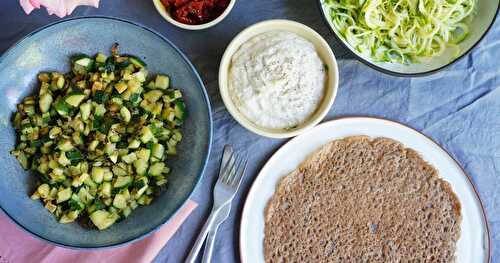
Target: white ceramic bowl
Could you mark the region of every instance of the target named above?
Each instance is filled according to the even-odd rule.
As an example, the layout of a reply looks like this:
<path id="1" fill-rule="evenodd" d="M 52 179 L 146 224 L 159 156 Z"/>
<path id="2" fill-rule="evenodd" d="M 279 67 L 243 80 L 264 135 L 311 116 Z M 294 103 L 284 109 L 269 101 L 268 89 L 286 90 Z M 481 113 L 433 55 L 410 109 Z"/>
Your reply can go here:
<path id="1" fill-rule="evenodd" d="M 172 17 L 160 0 L 153 0 L 154 5 L 156 9 L 165 20 L 178 27 L 189 30 L 200 30 L 209 28 L 214 26 L 223 20 L 230 12 L 234 6 L 236 1 L 237 0 L 231 0 L 228 6 L 221 15 L 214 20 L 211 21 L 203 24 L 197 25 L 192 25 L 186 24 L 179 22 L 172 18 Z"/>
<path id="2" fill-rule="evenodd" d="M 499 9 L 500 0 L 481 0 L 477 1 L 476 13 L 469 25 L 470 30 L 468 36 L 459 45 L 460 51 L 458 55 L 450 49 L 445 50 L 442 55 L 432 58 L 428 61 L 406 65 L 397 63 L 379 62 L 375 62 L 369 57 L 363 55 L 346 42 L 342 36 L 335 30 L 330 18 L 329 11 L 325 4 L 325 0 L 317 0 L 318 3 L 325 19 L 337 40 L 342 43 L 344 47 L 351 51 L 360 61 L 373 68 L 381 72 L 392 75 L 409 77 L 418 76 L 425 76 L 436 72 L 455 62 L 465 55 L 479 43 L 493 25 Z"/>
<path id="3" fill-rule="evenodd" d="M 338 88 L 339 78 L 338 68 L 335 56 L 327 42 L 316 32 L 312 29 L 300 23 L 288 20 L 268 20 L 253 25 L 244 30 L 235 37 L 226 49 L 221 61 L 219 69 L 219 87 L 221 96 L 227 109 L 234 118 L 245 128 L 257 134 L 268 137 L 275 138 L 285 138 L 295 136 L 316 125 L 323 119 L 330 109 L 335 99 Z M 272 129 L 261 127 L 248 120 L 238 109 L 233 103 L 228 90 L 228 75 L 233 55 L 240 47 L 244 43 L 253 37 L 262 33 L 275 30 L 292 32 L 310 41 L 315 47 L 318 54 L 328 69 L 326 89 L 322 102 L 316 111 L 306 122 L 291 130 Z"/>

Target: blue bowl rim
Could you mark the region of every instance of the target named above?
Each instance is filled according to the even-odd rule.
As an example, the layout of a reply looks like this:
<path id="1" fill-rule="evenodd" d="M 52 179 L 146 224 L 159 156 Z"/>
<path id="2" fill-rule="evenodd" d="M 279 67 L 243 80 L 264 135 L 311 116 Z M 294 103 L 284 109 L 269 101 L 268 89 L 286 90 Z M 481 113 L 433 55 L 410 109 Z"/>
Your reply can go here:
<path id="1" fill-rule="evenodd" d="M 403 73 L 390 70 L 384 68 L 376 65 L 360 56 L 360 55 L 350 49 L 345 41 L 336 33 L 330 25 L 328 19 L 328 15 L 324 11 L 323 6 L 324 0 L 318 0 L 317 3 L 324 22 L 329 29 L 332 33 L 335 39 L 344 48 L 358 60 L 369 67 L 385 74 L 394 76 L 399 77 L 422 77 L 431 75 L 440 71 L 452 65 L 461 60 L 473 50 L 486 36 L 493 26 L 498 16 L 500 9 L 500 2 L 496 9 L 494 17 L 489 25 L 478 40 L 467 50 L 462 54 L 446 64 L 435 69 L 430 70 L 421 72 L 413 73 Z"/>
<path id="2" fill-rule="evenodd" d="M 34 35 L 46 29 L 58 24 L 76 20 L 95 19 L 93 18 L 113 20 L 130 24 L 148 31 L 159 37 L 174 49 L 183 59 L 193 72 L 202 88 L 202 92 L 206 102 L 209 127 L 209 134 L 207 152 L 201 171 L 191 192 L 185 200 L 178 206 L 173 214 L 163 222 L 148 231 L 130 239 L 116 244 L 100 246 L 74 246 L 61 243 L 49 239 L 33 232 L 12 218 L 9 213 L 0 206 L 0 210 L 17 226 L 32 236 L 38 239 L 60 247 L 77 250 L 97 250 L 121 247 L 126 245 L 143 239 L 158 231 L 161 227 L 167 223 L 178 214 L 180 210 L 187 202 L 191 197 L 203 178 L 209 159 L 212 147 L 213 129 L 213 120 L 211 110 L 211 106 L 209 97 L 207 93 L 206 88 L 198 72 L 194 66 L 184 53 L 174 44 L 169 40 L 158 32 L 143 25 L 137 22 L 111 16 L 93 15 L 89 16 L 82 16 L 64 19 L 54 22 L 38 28 L 26 35 L 16 42 L 0 56 L 0 64 L 8 54 L 9 54 L 21 43 L 27 40 Z"/>

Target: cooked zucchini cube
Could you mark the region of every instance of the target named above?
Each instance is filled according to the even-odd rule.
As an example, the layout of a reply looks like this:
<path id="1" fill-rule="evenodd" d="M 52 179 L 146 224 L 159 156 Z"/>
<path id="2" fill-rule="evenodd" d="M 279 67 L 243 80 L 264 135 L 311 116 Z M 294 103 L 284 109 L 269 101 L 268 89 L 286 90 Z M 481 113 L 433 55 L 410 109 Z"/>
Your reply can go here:
<path id="1" fill-rule="evenodd" d="M 155 137 L 149 128 L 150 127 L 144 126 L 141 131 L 141 135 L 140 139 L 142 142 L 143 143 L 147 143 L 153 139 Z"/>
<path id="2" fill-rule="evenodd" d="M 53 101 L 53 97 L 48 93 L 44 93 L 46 94 L 41 95 L 39 101 L 39 107 L 41 112 L 44 113 L 49 111 L 52 103 Z"/>
<path id="3" fill-rule="evenodd" d="M 111 197 L 111 191 L 112 187 L 110 182 L 105 182 L 101 185 L 100 192 L 101 196 L 106 197 Z"/>
<path id="4" fill-rule="evenodd" d="M 104 176 L 106 172 L 109 172 L 109 169 L 107 168 L 97 167 L 93 167 L 91 173 L 92 179 L 94 182 L 99 184 L 103 182 Z"/>
<path id="5" fill-rule="evenodd" d="M 164 93 L 160 90 L 156 89 L 154 90 L 152 90 L 144 94 L 144 98 L 149 101 L 149 102 L 154 103 L 160 99 L 163 94 Z"/>
<path id="6" fill-rule="evenodd" d="M 81 93 L 74 93 L 65 97 L 64 100 L 65 102 L 73 107 L 78 107 L 80 104 L 85 98 L 85 94 Z"/>
<path id="7" fill-rule="evenodd" d="M 113 201 L 113 206 L 119 209 L 123 209 L 126 208 L 127 204 L 127 200 L 126 199 L 123 195 L 119 194 L 116 194 Z"/>
<path id="8" fill-rule="evenodd" d="M 126 187 L 131 184 L 133 180 L 131 176 L 119 176 L 116 180 L 113 186 L 115 187 L 113 188 L 121 188 Z"/>
<path id="9" fill-rule="evenodd" d="M 161 175 L 163 170 L 165 166 L 166 165 L 162 162 L 158 162 L 153 164 L 149 167 L 148 174 L 152 176 L 157 176 Z"/>
<path id="10" fill-rule="evenodd" d="M 134 160 L 133 165 L 136 170 L 136 173 L 139 175 L 144 175 L 146 173 L 148 166 L 148 161 L 144 159 L 139 159 L 135 161 Z"/>
<path id="11" fill-rule="evenodd" d="M 165 90 L 168 89 L 170 84 L 170 80 L 168 76 L 162 75 L 157 75 L 155 81 L 155 87 L 159 89 Z"/>
<path id="12" fill-rule="evenodd" d="M 58 192 L 57 193 L 57 199 L 56 201 L 58 204 L 68 200 L 71 198 L 72 192 L 71 188 L 66 188 Z"/>
<path id="13" fill-rule="evenodd" d="M 116 214 L 110 213 L 108 211 L 104 210 L 99 210 L 95 211 L 89 216 L 94 225 L 100 230 L 103 230 L 109 227 L 115 223 L 115 221 L 120 217 Z"/>
<path id="14" fill-rule="evenodd" d="M 155 157 L 160 160 L 162 159 L 164 155 L 164 151 L 165 149 L 163 145 L 158 143 L 157 143 L 153 145 L 152 151 L 152 155 Z"/>

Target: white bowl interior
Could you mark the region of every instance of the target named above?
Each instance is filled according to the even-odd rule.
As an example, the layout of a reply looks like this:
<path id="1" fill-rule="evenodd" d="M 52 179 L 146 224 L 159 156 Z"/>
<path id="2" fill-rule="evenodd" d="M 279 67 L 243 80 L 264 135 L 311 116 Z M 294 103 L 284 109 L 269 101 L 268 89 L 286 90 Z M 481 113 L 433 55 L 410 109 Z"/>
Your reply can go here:
<path id="1" fill-rule="evenodd" d="M 500 0 L 478 0 L 477 3 L 476 12 L 472 20 L 469 25 L 470 30 L 468 36 L 459 44 L 460 52 L 457 57 L 451 49 L 446 50 L 442 55 L 432 58 L 424 62 L 405 65 L 397 63 L 379 62 L 373 61 L 370 57 L 363 55 L 357 51 L 346 42 L 335 29 L 329 17 L 329 10 L 322 2 L 321 6 L 328 22 L 330 26 L 335 33 L 350 50 L 370 64 L 389 71 L 401 74 L 419 74 L 426 73 L 437 70 L 453 62 L 473 48 L 476 43 L 480 41 L 483 36 L 493 23 L 500 3 Z"/>
<path id="2" fill-rule="evenodd" d="M 286 20 L 270 20 L 258 23 L 246 29 L 236 36 L 226 49 L 219 68 L 219 87 L 222 98 L 226 107 L 233 117 L 243 126 L 253 132 L 263 136 L 275 138 L 283 138 L 296 136 L 305 130 L 314 126 L 321 121 L 328 112 L 332 105 L 337 93 L 339 76 L 337 63 L 334 54 L 326 41 L 317 33 L 312 29 L 304 25 L 297 22 Z M 315 47 L 318 54 L 328 69 L 328 80 L 326 86 L 326 92 L 322 102 L 316 111 L 309 120 L 294 129 L 287 131 L 280 129 L 272 129 L 261 127 L 248 120 L 236 107 L 233 103 L 228 90 L 228 74 L 233 54 L 238 50 L 241 45 L 253 37 L 262 33 L 275 30 L 292 32 L 310 41 Z"/>

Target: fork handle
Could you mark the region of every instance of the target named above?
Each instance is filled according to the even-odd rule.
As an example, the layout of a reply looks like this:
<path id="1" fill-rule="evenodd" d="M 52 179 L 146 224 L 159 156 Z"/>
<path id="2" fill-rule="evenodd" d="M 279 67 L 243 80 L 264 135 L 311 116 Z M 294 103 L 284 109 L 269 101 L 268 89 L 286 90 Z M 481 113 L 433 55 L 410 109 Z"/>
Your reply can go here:
<path id="1" fill-rule="evenodd" d="M 204 253 L 202 259 L 202 263 L 211 263 L 212 261 L 213 250 L 215 242 L 215 239 L 219 225 L 215 225 L 213 228 L 213 230 L 209 231 L 206 244 L 205 243 Z"/>
<path id="2" fill-rule="evenodd" d="M 218 214 L 218 211 L 212 211 L 212 212 L 204 225 L 193 246 L 185 262 L 188 263 L 195 263 L 198 255 L 206 239 L 206 238 L 212 227 L 217 214 Z"/>

